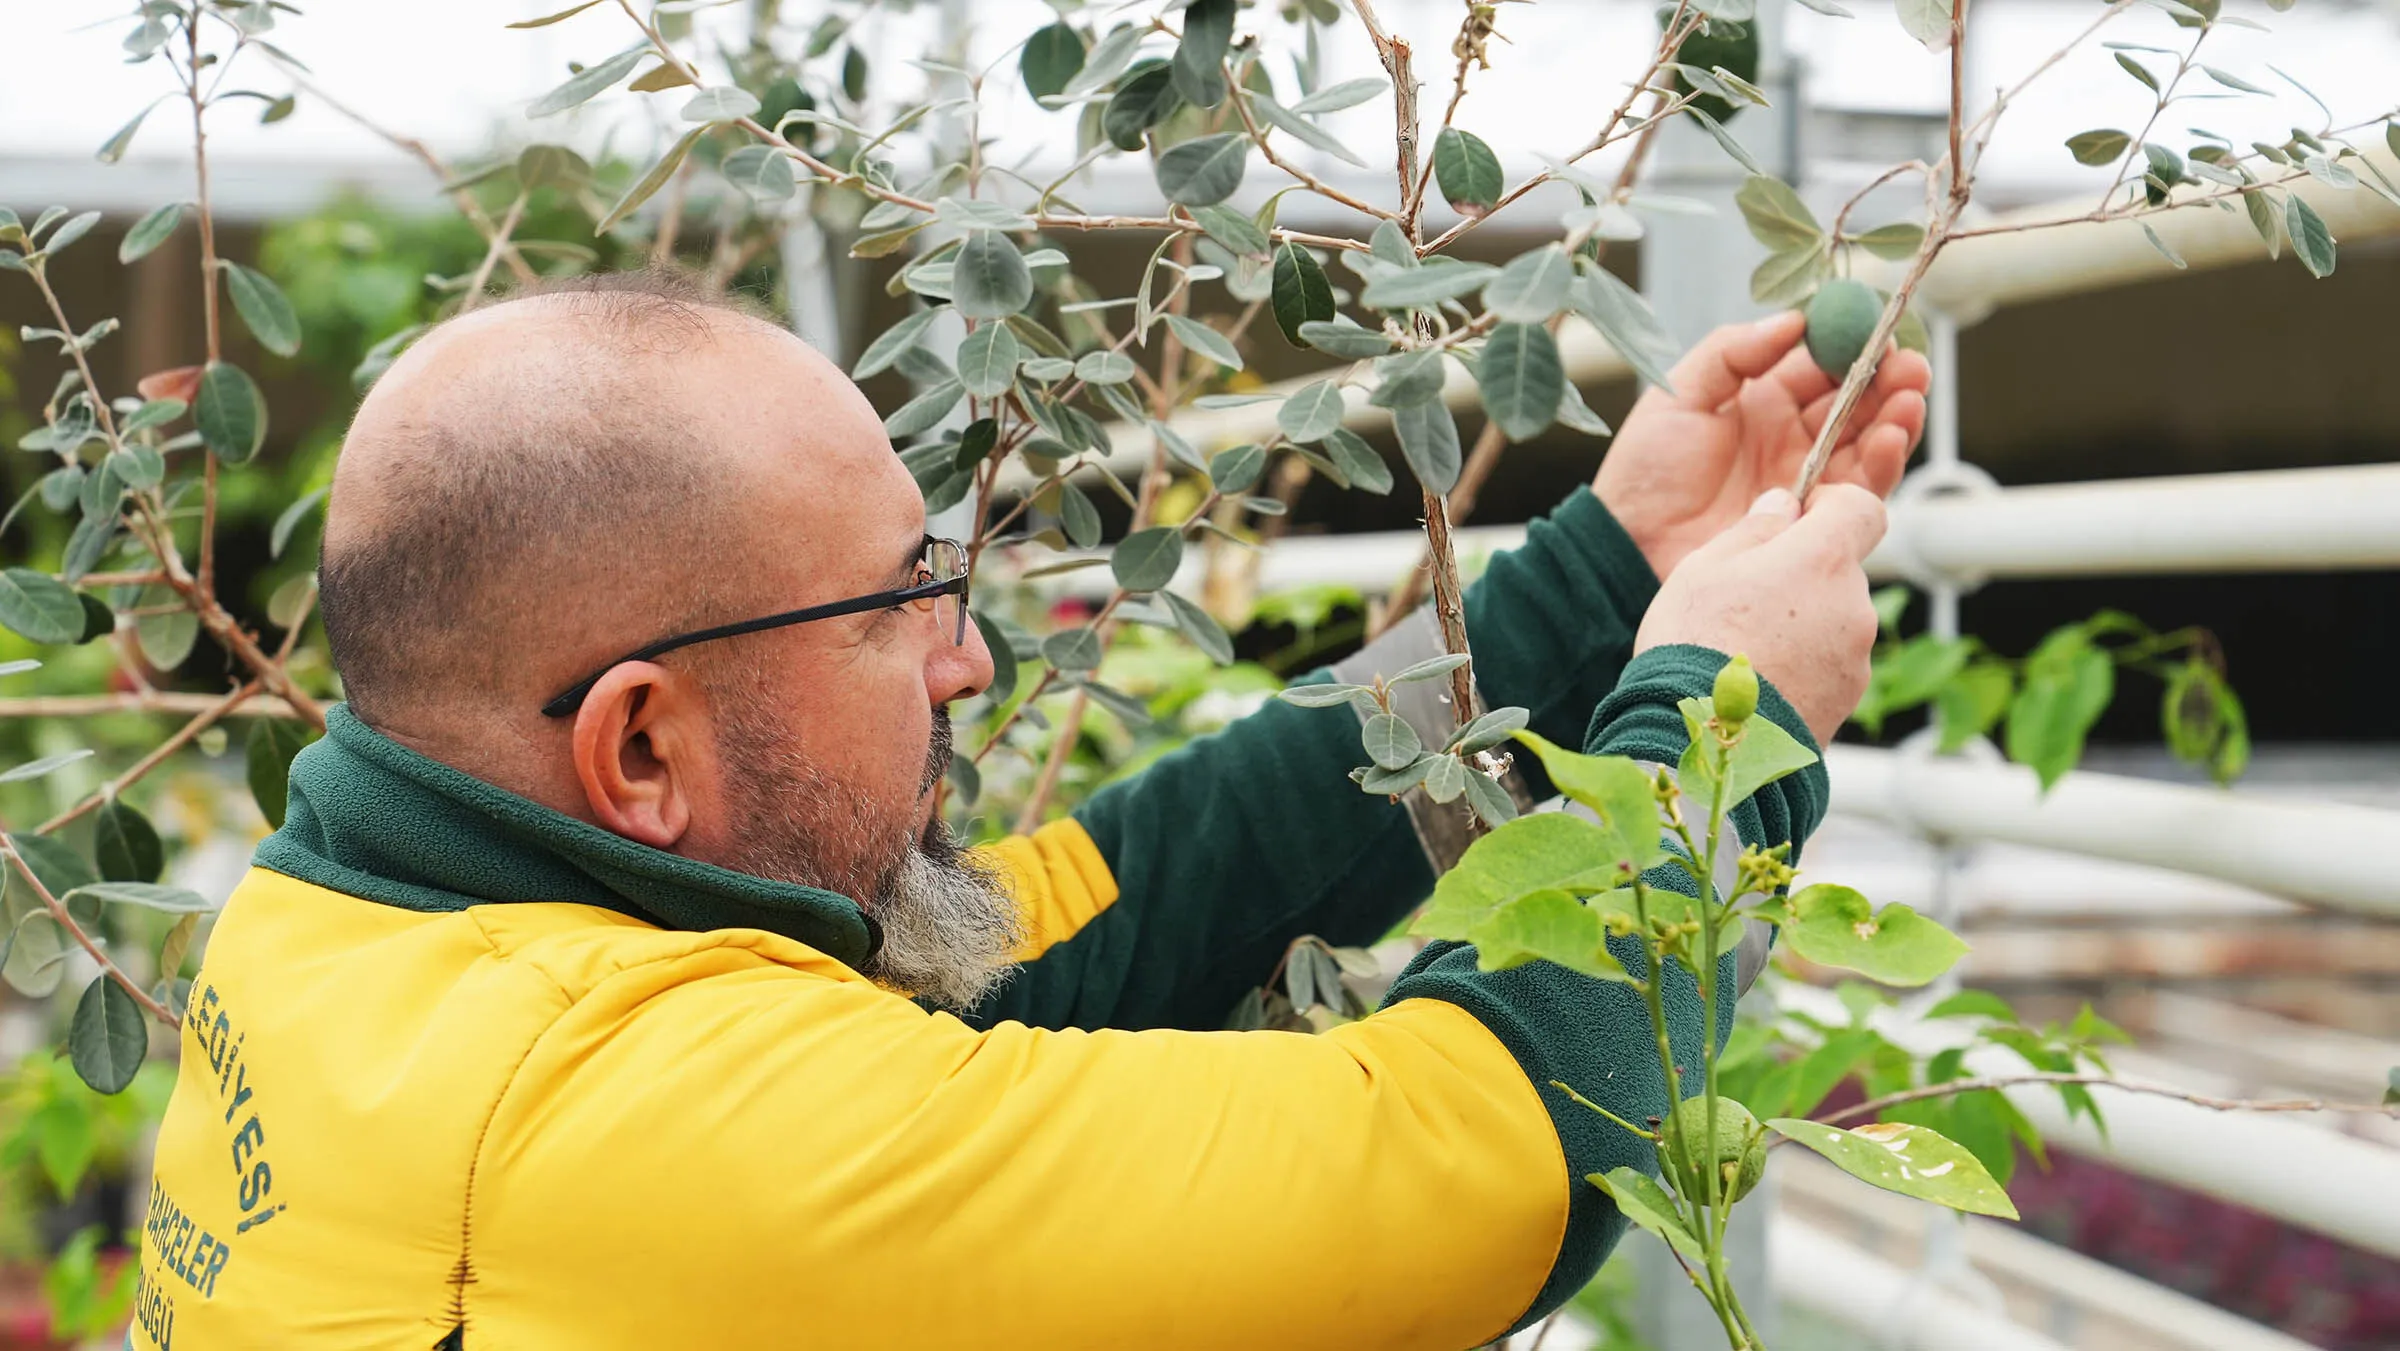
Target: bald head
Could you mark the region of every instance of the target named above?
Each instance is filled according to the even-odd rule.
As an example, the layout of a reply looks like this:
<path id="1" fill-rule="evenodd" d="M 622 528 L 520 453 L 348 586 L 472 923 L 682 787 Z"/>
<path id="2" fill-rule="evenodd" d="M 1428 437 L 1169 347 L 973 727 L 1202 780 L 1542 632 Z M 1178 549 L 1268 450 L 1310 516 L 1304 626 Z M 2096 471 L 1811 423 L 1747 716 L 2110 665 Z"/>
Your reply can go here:
<path id="1" fill-rule="evenodd" d="M 527 713 L 595 663 L 661 635 L 739 617 L 787 582 L 759 572 L 773 554 L 810 541 L 763 538 L 758 503 L 838 481 L 865 462 L 893 460 L 871 408 L 841 373 L 786 331 L 669 279 L 635 274 L 522 297 L 450 321 L 422 338 L 387 371 L 361 406 L 344 445 L 331 496 L 322 562 L 323 619 L 347 696 L 361 718 L 388 731 L 444 725 L 482 734 L 492 719 Z"/>

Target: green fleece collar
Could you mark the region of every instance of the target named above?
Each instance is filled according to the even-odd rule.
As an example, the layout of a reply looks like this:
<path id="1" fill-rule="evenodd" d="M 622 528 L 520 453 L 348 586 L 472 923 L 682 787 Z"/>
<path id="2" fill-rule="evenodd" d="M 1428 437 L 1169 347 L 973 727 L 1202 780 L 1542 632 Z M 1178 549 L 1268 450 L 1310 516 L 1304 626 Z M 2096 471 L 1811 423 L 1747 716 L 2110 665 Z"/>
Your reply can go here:
<path id="1" fill-rule="evenodd" d="M 489 903 L 570 902 L 604 907 L 664 928 L 691 931 L 749 927 L 786 936 L 856 968 L 880 945 L 876 927 L 853 900 L 831 892 L 742 874 L 651 848 L 520 798 L 385 738 L 338 704 L 328 710 L 326 736 L 302 750 L 292 764 L 286 822 L 256 850 L 256 865 L 354 896 L 420 912 L 449 912 Z"/>

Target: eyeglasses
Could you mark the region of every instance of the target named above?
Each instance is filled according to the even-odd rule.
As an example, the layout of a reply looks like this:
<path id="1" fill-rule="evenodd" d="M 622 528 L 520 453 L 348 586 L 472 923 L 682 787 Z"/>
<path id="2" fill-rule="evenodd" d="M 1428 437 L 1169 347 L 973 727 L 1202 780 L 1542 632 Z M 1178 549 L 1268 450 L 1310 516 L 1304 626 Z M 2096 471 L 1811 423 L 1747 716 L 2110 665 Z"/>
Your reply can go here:
<path id="1" fill-rule="evenodd" d="M 967 627 L 969 581 L 965 548 L 956 541 L 927 537 L 914 580 L 909 586 L 680 634 L 654 642 L 616 658 L 542 705 L 542 714 L 555 718 L 571 716 L 600 679 L 618 664 L 646 660 L 696 644 L 830 618 L 904 606 L 935 615 L 937 624 L 949 628 L 954 645 L 963 646 Z"/>

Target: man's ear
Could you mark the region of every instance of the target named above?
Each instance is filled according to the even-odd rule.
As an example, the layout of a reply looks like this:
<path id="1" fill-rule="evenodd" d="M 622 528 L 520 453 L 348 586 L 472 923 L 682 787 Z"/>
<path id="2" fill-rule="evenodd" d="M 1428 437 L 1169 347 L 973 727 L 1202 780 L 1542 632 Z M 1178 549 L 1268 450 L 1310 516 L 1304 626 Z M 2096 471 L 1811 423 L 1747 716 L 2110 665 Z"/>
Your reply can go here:
<path id="1" fill-rule="evenodd" d="M 572 758 L 584 798 L 596 822 L 611 832 L 658 849 L 673 849 L 706 804 L 698 800 L 715 792 L 715 749 L 704 701 L 691 680 L 652 662 L 618 664 L 599 679 L 581 704 L 573 724 Z"/>

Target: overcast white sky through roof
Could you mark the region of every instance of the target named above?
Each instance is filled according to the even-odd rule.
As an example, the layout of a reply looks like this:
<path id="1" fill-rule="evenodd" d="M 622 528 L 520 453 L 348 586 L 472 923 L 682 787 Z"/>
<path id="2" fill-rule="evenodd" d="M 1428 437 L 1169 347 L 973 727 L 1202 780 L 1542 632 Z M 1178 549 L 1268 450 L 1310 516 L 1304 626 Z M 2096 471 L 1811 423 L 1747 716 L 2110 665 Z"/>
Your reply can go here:
<path id="1" fill-rule="evenodd" d="M 630 44 L 630 23 L 610 4 L 546 29 L 506 31 L 505 21 L 546 11 L 558 0 L 386 0 L 325 0 L 282 22 L 273 40 L 313 67 L 320 84 L 369 115 L 463 160 L 491 147 L 562 138 L 592 149 L 613 133 L 621 149 L 643 154 L 689 93 L 612 94 L 569 117 L 527 124 L 523 104 L 564 77 L 568 59 L 595 61 Z M 1638 70 L 1655 24 L 1648 0 L 1548 0 L 1504 8 L 1494 70 L 1475 79 L 1460 121 L 1499 147 L 1514 173 L 1586 139 Z M 2203 60 L 2277 93 L 2179 105 L 2162 123 L 2161 138 L 2182 146 L 2195 125 L 2235 138 L 2281 140 L 2293 125 L 2317 127 L 2321 115 L 2269 69 L 2270 62 L 2307 82 L 2345 124 L 2389 111 L 2400 94 L 2400 8 L 2311 4 L 2281 15 L 2252 0 L 2227 0 L 2226 13 L 2269 25 L 2269 33 L 2226 26 L 2210 35 Z M 82 159 L 168 84 L 163 65 L 125 66 L 117 45 L 131 25 L 117 5 L 63 3 L 19 7 L 0 68 L 0 198 L 12 202 L 50 180 L 37 165 Z M 1987 165 L 1987 184 L 2097 193 L 2107 174 L 2073 165 L 2060 142 L 2093 126 L 2139 127 L 2150 97 L 2094 42 L 2051 71 L 2004 121 Z M 1842 21 L 1791 6 L 1788 32 L 1814 103 L 1842 109 L 1933 111 L 1944 98 L 1946 62 L 1908 39 L 1883 0 L 1848 0 L 1860 17 Z M 211 149 L 230 168 L 288 162 L 323 178 L 327 166 L 398 164 L 397 151 L 305 97 L 293 118 L 260 128 L 246 103 L 231 105 L 212 122 Z M 1970 85 L 1985 91 L 2018 79 L 2100 12 L 2090 0 L 1987 0 L 1973 21 Z M 1070 114 L 1045 112 L 1012 94 L 993 99 L 985 120 L 996 161 L 1058 168 L 1072 151 Z M 1386 22 L 1415 42 L 1426 79 L 1445 87 L 1460 0 L 1381 0 Z M 877 14 L 861 38 L 886 66 L 945 45 L 939 5 L 922 0 L 912 14 Z M 978 0 L 968 5 L 978 58 L 991 59 L 1048 14 L 1040 0 Z M 1380 169 L 1356 179 L 1370 191 L 1383 187 L 1391 113 L 1380 100 L 1331 118 L 1328 125 Z M 164 171 L 188 158 L 187 128 L 169 104 L 135 141 L 128 168 Z M 2114 22 L 2102 37 L 2174 48 L 2191 40 L 2156 10 L 2138 9 Z M 1379 73 L 1353 21 L 1328 34 L 1326 80 Z M 265 59 L 249 55 L 242 85 L 280 94 L 287 84 Z M 925 77 L 912 70 L 879 86 L 897 103 L 915 98 Z M 1271 4 L 1245 11 L 1244 27 L 1287 34 Z M 799 0 L 784 7 L 796 32 L 806 30 L 822 7 Z M 1358 173 L 1312 152 L 1326 170 Z M 2196 75 L 2197 90 L 2232 94 Z"/>

